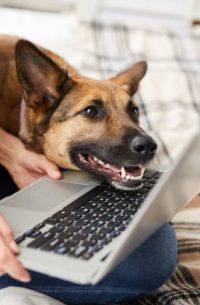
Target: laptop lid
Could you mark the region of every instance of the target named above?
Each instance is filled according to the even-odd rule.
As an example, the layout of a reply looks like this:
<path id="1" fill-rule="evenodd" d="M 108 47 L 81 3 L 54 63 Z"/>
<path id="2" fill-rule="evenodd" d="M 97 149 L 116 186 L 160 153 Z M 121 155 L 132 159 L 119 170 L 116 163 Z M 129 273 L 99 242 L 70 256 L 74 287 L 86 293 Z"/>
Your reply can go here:
<path id="1" fill-rule="evenodd" d="M 182 153 L 172 165 L 168 172 L 163 175 L 153 189 L 129 225 L 127 229 L 123 232 L 115 245 L 115 248 L 106 260 L 93 279 L 92 284 L 99 282 L 106 274 L 124 259 L 146 239 L 166 222 L 170 220 L 175 213 L 182 208 L 195 196 L 200 192 L 200 161 L 199 157 L 200 147 L 200 134 L 199 131 L 191 138 L 191 140 L 186 146 Z"/>

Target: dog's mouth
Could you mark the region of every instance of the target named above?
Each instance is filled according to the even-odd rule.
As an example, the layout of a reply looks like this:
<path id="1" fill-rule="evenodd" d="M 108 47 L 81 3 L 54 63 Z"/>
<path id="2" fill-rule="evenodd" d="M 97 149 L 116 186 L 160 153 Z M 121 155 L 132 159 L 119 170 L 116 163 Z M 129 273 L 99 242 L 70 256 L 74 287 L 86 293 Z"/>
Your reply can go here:
<path id="1" fill-rule="evenodd" d="M 105 162 L 93 155 L 84 153 L 78 153 L 76 156 L 76 162 L 80 168 L 82 168 L 99 176 L 103 176 L 107 182 L 111 183 L 115 187 L 121 189 L 133 190 L 142 187 L 142 179 L 145 169 L 146 168 L 140 165 L 128 166 L 122 166 L 120 167 L 114 164 L 109 163 Z"/>

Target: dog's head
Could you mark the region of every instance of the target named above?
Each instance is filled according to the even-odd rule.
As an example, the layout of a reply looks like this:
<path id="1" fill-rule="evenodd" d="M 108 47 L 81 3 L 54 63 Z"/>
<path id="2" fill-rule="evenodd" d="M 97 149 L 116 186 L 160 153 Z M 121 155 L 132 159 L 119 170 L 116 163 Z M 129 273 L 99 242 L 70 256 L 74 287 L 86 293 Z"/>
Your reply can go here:
<path id="1" fill-rule="evenodd" d="M 147 67 L 146 62 L 140 62 L 108 80 L 95 80 L 80 76 L 78 73 L 70 72 L 70 65 L 63 67 L 56 61 L 47 55 L 31 43 L 20 39 L 16 47 L 16 63 L 18 76 L 26 105 L 26 132 L 23 139 L 31 149 L 45 153 L 48 158 L 63 168 L 82 169 L 102 177 L 116 187 L 126 189 L 134 189 L 140 186 L 145 166 L 153 159 L 157 146 L 154 140 L 139 127 L 139 110 L 132 97 L 137 90 L 140 81 L 146 73 Z"/>

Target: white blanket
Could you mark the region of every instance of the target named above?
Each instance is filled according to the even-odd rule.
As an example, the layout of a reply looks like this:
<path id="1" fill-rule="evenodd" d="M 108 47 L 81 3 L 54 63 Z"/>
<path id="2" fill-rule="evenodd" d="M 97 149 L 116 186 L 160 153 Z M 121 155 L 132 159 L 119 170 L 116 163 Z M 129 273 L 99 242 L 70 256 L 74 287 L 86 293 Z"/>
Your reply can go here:
<path id="1" fill-rule="evenodd" d="M 10 287 L 5 289 L 0 290 L 0 305 L 64 305 L 64 304 L 54 299 L 40 293 L 27 289 L 23 288 Z"/>

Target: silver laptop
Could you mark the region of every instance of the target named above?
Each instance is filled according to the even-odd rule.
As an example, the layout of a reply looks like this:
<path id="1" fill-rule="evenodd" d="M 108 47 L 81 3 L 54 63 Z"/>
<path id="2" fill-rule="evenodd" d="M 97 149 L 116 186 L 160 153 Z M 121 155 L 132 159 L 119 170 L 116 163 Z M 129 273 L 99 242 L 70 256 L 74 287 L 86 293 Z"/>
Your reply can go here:
<path id="1" fill-rule="evenodd" d="M 144 174 L 142 188 L 135 191 L 119 191 L 84 172 L 70 171 L 65 171 L 62 181 L 52 181 L 46 177 L 39 180 L 35 183 L 13 195 L 2 200 L 0 205 L 0 209 L 14 230 L 16 237 L 21 249 L 20 259 L 27 268 L 72 282 L 83 284 L 95 284 L 108 274 L 112 269 L 124 259 L 146 239 L 168 220 L 200 191 L 200 135 L 198 131 L 191 139 L 180 156 L 167 172 L 162 174 L 154 170 L 147 170 Z"/>

